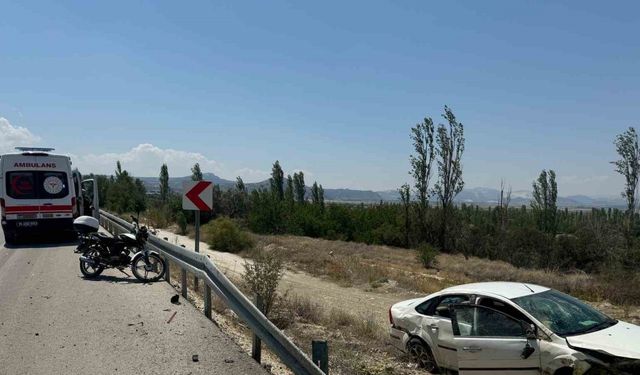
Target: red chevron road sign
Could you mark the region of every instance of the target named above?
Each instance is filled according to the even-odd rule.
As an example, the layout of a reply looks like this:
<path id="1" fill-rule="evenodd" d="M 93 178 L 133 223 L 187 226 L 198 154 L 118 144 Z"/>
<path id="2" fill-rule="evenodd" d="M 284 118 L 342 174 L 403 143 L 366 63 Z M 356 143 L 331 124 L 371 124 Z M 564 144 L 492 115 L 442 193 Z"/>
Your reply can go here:
<path id="1" fill-rule="evenodd" d="M 182 208 L 186 210 L 211 211 L 213 204 L 213 185 L 211 181 L 191 181 L 183 183 L 183 191 Z"/>

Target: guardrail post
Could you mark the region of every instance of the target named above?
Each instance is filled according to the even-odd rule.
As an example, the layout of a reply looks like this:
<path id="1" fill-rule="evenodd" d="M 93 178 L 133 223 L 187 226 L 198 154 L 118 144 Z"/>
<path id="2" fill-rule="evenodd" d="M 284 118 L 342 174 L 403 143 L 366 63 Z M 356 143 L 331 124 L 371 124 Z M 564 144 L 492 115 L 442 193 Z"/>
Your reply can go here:
<path id="1" fill-rule="evenodd" d="M 163 241 L 154 236 L 150 238 L 151 245 L 157 248 L 167 259 L 167 272 L 170 264 L 169 258 L 181 268 L 182 294 L 186 301 L 188 288 L 187 281 L 187 270 L 193 269 L 198 275 L 202 274 L 206 275 L 205 286 L 208 286 L 207 293 L 213 298 L 211 293 L 214 289 L 217 295 L 255 332 L 259 332 L 261 338 L 265 338 L 265 343 L 283 362 L 293 373 L 303 375 L 322 375 L 328 373 L 328 350 L 324 341 L 324 349 L 319 349 L 319 353 L 325 353 L 316 355 L 315 342 L 313 360 L 308 357 L 287 337 L 267 320 L 260 312 L 263 308 L 260 302 L 260 311 L 257 306 L 259 302 L 252 303 L 208 258 L 195 257 L 187 250 Z M 107 212 L 101 212 L 101 218 L 105 224 L 104 228 L 110 228 L 115 234 L 130 231 L 131 224 Z M 260 356 L 261 340 L 254 342 L 254 358 Z M 168 271 L 165 277 L 170 281 L 170 275 Z M 204 302 L 210 306 L 210 302 Z"/>
<path id="2" fill-rule="evenodd" d="M 261 340 L 254 332 L 253 336 L 252 347 L 252 357 L 256 362 L 261 363 Z M 258 310 L 263 311 L 263 300 L 261 296 L 257 293 L 255 300 L 255 304 Z"/>
<path id="3" fill-rule="evenodd" d="M 187 272 L 185 268 L 181 268 L 181 293 L 184 299 L 185 298 L 186 300 L 187 296 L 188 287 L 187 282 Z"/>
<path id="4" fill-rule="evenodd" d="M 204 310 L 205 316 L 210 319 L 211 319 L 212 315 L 212 302 L 211 289 L 209 285 L 205 281 L 204 286 Z"/>
<path id="5" fill-rule="evenodd" d="M 327 341 L 321 340 L 312 340 L 312 361 L 327 375 L 329 370 L 328 367 L 328 346 Z"/>
<path id="6" fill-rule="evenodd" d="M 166 270 L 165 271 L 165 279 L 170 285 L 171 281 L 170 268 L 171 263 L 170 262 L 169 257 L 166 256 L 164 257 Z"/>
<path id="7" fill-rule="evenodd" d="M 200 233 L 200 211 L 195 211 L 195 252 L 199 254 Z M 198 289 L 198 286 L 199 282 L 197 276 L 194 275 L 194 289 L 197 293 Z"/>

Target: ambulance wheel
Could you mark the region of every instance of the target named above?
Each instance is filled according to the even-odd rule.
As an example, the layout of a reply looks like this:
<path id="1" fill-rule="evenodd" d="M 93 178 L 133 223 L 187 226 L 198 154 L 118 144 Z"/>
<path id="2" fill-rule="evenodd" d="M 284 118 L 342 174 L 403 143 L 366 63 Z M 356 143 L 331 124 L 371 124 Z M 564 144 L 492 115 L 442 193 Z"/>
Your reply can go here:
<path id="1" fill-rule="evenodd" d="M 17 237 L 15 232 L 5 232 L 4 234 L 5 240 L 5 244 L 7 245 L 11 245 L 15 244 L 16 240 L 16 236 Z"/>

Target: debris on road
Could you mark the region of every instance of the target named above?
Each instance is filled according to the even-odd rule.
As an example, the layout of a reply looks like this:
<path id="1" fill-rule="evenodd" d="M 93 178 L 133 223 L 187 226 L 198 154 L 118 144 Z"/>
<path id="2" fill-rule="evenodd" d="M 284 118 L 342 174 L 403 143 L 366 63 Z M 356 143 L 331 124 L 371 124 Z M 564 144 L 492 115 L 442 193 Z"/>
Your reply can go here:
<path id="1" fill-rule="evenodd" d="M 172 319 L 173 320 L 177 313 L 177 311 L 174 311 L 174 312 L 171 316 L 167 322 L 167 324 L 171 323 Z"/>
<path id="2" fill-rule="evenodd" d="M 199 358 L 197 354 L 194 354 L 192 357 L 192 361 L 195 362 L 199 362 Z"/>
<path id="3" fill-rule="evenodd" d="M 232 359 L 225 359 L 224 362 L 227 363 L 234 363 L 234 360 Z"/>
<path id="4" fill-rule="evenodd" d="M 170 300 L 172 304 L 178 305 L 180 304 L 179 299 L 179 295 L 177 294 L 175 294 Z"/>

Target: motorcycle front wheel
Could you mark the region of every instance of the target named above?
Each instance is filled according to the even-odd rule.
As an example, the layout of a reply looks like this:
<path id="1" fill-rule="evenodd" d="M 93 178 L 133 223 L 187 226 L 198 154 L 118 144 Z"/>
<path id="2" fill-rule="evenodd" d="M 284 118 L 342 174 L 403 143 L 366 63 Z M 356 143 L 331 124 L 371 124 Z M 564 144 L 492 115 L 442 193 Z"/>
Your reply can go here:
<path id="1" fill-rule="evenodd" d="M 80 262 L 80 270 L 84 277 L 89 278 L 94 278 L 98 276 L 103 272 L 104 268 L 103 266 L 93 263 L 86 262 L 81 259 Z M 97 259 L 101 256 L 97 249 L 91 249 L 86 251 L 83 256 L 87 258 L 93 259 Z"/>
<path id="2" fill-rule="evenodd" d="M 144 282 L 154 282 L 161 279 L 165 272 L 166 265 L 164 260 L 158 254 L 150 253 L 145 260 L 145 256 L 140 256 L 132 263 L 131 268 L 132 272 L 136 278 Z"/>

